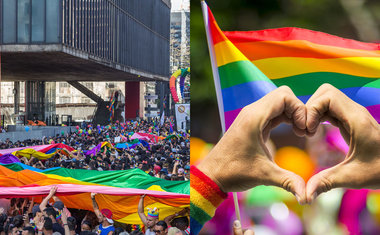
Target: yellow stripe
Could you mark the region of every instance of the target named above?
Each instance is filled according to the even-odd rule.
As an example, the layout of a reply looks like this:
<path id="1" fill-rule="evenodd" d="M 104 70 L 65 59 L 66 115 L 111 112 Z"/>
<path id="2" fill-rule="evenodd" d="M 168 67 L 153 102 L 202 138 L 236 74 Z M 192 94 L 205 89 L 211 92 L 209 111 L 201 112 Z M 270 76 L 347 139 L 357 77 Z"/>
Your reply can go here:
<path id="1" fill-rule="evenodd" d="M 147 208 L 155 208 L 153 207 L 159 208 L 159 220 L 163 220 L 166 217 L 174 214 L 189 206 L 190 205 L 184 205 L 179 207 L 175 207 L 169 206 L 165 204 L 159 203 L 152 203 L 154 204 L 145 205 L 144 210 L 145 214 L 147 214 Z M 133 213 L 120 219 L 115 220 L 121 223 L 134 224 L 138 224 L 142 225 L 142 222 L 137 212 L 137 204 L 136 206 L 136 210 L 132 212 Z M 131 212 L 125 212 L 127 213 L 131 213 Z"/>
<path id="2" fill-rule="evenodd" d="M 192 203 L 196 206 L 201 209 L 211 217 L 213 217 L 215 213 L 216 207 L 210 202 L 206 199 L 199 193 L 194 189 L 190 187 L 191 203 Z"/>
<path id="3" fill-rule="evenodd" d="M 41 173 L 43 174 L 49 178 L 54 179 L 60 180 L 66 183 L 78 184 L 85 185 L 93 185 L 106 186 L 104 185 L 103 185 L 87 182 L 82 181 L 75 179 L 71 177 L 65 177 L 57 175 L 51 174 L 47 174 Z"/>
<path id="4" fill-rule="evenodd" d="M 55 152 L 50 154 L 46 154 L 35 150 L 33 149 L 29 149 L 29 148 L 27 149 L 19 150 L 12 153 L 14 155 L 20 157 L 27 157 L 25 158 L 30 159 L 32 156 L 41 160 L 47 159 L 51 157 L 55 154 Z"/>
<path id="5" fill-rule="evenodd" d="M 246 56 L 239 51 L 234 44 L 233 44 L 228 40 L 229 41 L 224 41 L 220 42 L 215 45 L 214 44 L 215 53 L 217 64 L 218 67 L 226 64 L 238 61 L 247 60 L 248 60 Z"/>
<path id="6" fill-rule="evenodd" d="M 309 58 L 287 57 L 279 57 L 277 58 L 272 58 L 252 61 L 268 78 L 275 79 L 307 73 L 320 72 L 330 72 L 346 74 L 356 76 L 378 78 L 380 77 L 380 58 L 370 57 L 351 57 L 332 59 L 319 59 Z"/>

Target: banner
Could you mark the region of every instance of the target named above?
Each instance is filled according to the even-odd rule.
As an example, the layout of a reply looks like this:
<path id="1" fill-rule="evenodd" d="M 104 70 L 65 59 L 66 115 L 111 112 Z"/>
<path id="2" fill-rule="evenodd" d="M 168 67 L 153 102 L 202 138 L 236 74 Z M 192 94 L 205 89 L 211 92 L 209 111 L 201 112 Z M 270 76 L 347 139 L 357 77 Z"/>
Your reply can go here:
<path id="1" fill-rule="evenodd" d="M 187 131 L 185 130 L 190 128 L 190 126 L 187 127 L 187 123 L 190 123 L 190 104 L 175 104 L 176 116 L 176 122 L 177 128 L 176 126 L 177 131 L 182 131 L 186 132 Z"/>

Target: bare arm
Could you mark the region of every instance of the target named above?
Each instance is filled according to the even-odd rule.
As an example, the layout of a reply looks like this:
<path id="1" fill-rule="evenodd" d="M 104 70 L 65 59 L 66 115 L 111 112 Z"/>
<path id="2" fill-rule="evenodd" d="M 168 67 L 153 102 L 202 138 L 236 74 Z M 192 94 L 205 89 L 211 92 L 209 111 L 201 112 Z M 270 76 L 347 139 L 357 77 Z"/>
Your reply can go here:
<path id="1" fill-rule="evenodd" d="M 146 227 L 147 225 L 146 226 L 147 220 L 147 218 L 144 212 L 144 197 L 146 196 L 145 194 L 141 196 L 140 199 L 138 206 L 138 214 L 141 220 Z"/>
<path id="2" fill-rule="evenodd" d="M 95 197 L 96 193 L 91 193 L 91 197 L 93 205 L 93 207 L 95 214 L 97 217 L 99 222 L 103 222 L 102 221 L 103 218 L 98 206 L 97 201 L 96 203 Z"/>
<path id="3" fill-rule="evenodd" d="M 185 208 L 179 212 L 176 213 L 168 216 L 163 220 L 167 223 L 168 226 L 172 220 L 176 217 L 180 216 L 184 216 L 185 214 L 189 212 L 189 208 L 187 208 L 189 207 Z"/>
<path id="4" fill-rule="evenodd" d="M 61 217 L 65 233 L 65 235 L 70 235 L 70 232 L 67 219 L 67 215 L 66 215 L 65 211 L 61 210 L 61 213 L 62 217 Z"/>
<path id="5" fill-rule="evenodd" d="M 179 162 L 178 160 L 175 160 L 175 163 L 173 169 L 172 174 L 177 174 L 177 169 Z"/>
<path id="6" fill-rule="evenodd" d="M 49 201 L 55 194 L 58 188 L 57 186 L 53 186 L 50 191 L 49 195 L 46 197 L 44 199 L 41 203 L 39 207 L 40 207 L 41 212 L 43 212 L 47 205 Z"/>

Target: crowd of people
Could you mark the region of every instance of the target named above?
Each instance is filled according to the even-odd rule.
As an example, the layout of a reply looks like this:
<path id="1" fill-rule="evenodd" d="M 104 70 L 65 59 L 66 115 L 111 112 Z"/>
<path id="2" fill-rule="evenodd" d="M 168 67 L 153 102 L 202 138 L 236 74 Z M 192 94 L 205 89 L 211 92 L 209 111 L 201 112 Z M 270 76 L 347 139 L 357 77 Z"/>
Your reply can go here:
<path id="1" fill-rule="evenodd" d="M 160 120 L 154 120 L 148 121 L 144 120 L 130 121 L 126 123 L 116 123 L 106 126 L 83 124 L 71 133 L 38 139 L 31 139 L 13 142 L 9 140 L 0 143 L 0 149 L 4 149 L 24 147 L 48 144 L 61 143 L 72 147 L 74 151 L 57 151 L 55 155 L 43 161 L 37 157 L 25 158 L 20 158 L 22 163 L 40 169 L 46 169 L 54 167 L 60 167 L 72 169 L 83 169 L 99 171 L 125 170 L 138 168 L 152 176 L 171 181 L 188 181 L 190 177 L 190 137 L 188 132 L 174 132 L 171 121 L 167 120 L 164 124 L 160 126 Z M 54 196 L 56 189 L 53 185 L 50 193 L 39 205 L 31 198 L 0 199 L 0 234 L 59 234 L 63 235 L 74 234 L 138 234 L 189 234 L 189 212 L 188 208 L 167 217 L 163 220 L 158 220 L 159 208 L 155 208 L 146 215 L 144 213 L 144 195 L 142 195 L 138 206 L 139 214 L 143 226 L 127 225 L 113 221 L 112 212 L 108 209 L 99 210 L 96 202 L 97 198 L 95 193 L 91 194 L 94 212 L 68 208 L 65 207 L 58 197 Z M 148 145 L 140 143 L 132 147 L 120 148 L 115 148 L 117 142 L 131 142 L 131 132 L 136 133 L 149 133 L 163 137 L 157 141 L 151 141 Z M 86 152 L 105 142 L 108 142 L 99 150 L 90 154 Z M 55 201 L 49 205 L 49 201 Z"/>

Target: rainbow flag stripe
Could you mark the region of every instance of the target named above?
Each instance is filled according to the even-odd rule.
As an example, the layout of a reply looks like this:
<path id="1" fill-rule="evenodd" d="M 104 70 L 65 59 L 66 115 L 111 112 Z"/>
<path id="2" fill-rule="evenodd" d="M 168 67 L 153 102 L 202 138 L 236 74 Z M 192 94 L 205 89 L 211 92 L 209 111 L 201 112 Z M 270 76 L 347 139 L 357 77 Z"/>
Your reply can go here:
<path id="1" fill-rule="evenodd" d="M 191 166 L 190 173 L 191 171 L 190 184 L 190 196 L 191 194 L 190 203 L 190 210 L 191 230 L 192 234 L 198 234 L 204 223 L 211 219 L 214 216 L 216 208 L 227 198 L 227 194 L 221 191 L 215 182 L 214 182 L 203 173 L 194 166 Z"/>
<path id="2" fill-rule="evenodd" d="M 269 92 L 282 85 L 286 85 L 290 87 L 298 98 L 306 103 L 319 86 L 325 83 L 329 83 L 339 89 L 354 101 L 367 108 L 375 119 L 380 123 L 380 43 L 366 43 L 339 37 L 320 32 L 297 28 L 283 28 L 254 31 L 244 31 L 222 32 L 206 4 L 202 2 L 208 10 L 204 11 L 206 29 L 208 36 L 210 55 L 213 67 L 218 68 L 213 70 L 217 93 L 219 93 L 218 103 L 223 102 L 219 105 L 224 131 L 228 128 L 243 107 L 256 101 Z"/>
<path id="3" fill-rule="evenodd" d="M 35 202 L 40 202 L 44 196 L 48 195 L 52 184 L 58 187 L 57 195 L 64 203 L 68 208 L 72 208 L 88 210 L 93 210 L 90 192 L 96 192 L 100 194 L 97 197 L 99 207 L 110 209 L 113 213 L 115 220 L 122 223 L 135 224 L 142 224 L 136 209 L 141 195 L 146 194 L 144 202 L 147 209 L 156 207 L 160 209 L 160 219 L 164 219 L 166 216 L 171 215 L 189 206 L 190 200 L 190 185 L 189 181 L 169 181 L 153 177 L 138 169 L 134 169 L 114 171 L 100 171 L 79 169 L 53 168 L 45 170 L 40 170 L 20 163 L 0 164 L 0 198 L 21 197 L 35 197 Z"/>

